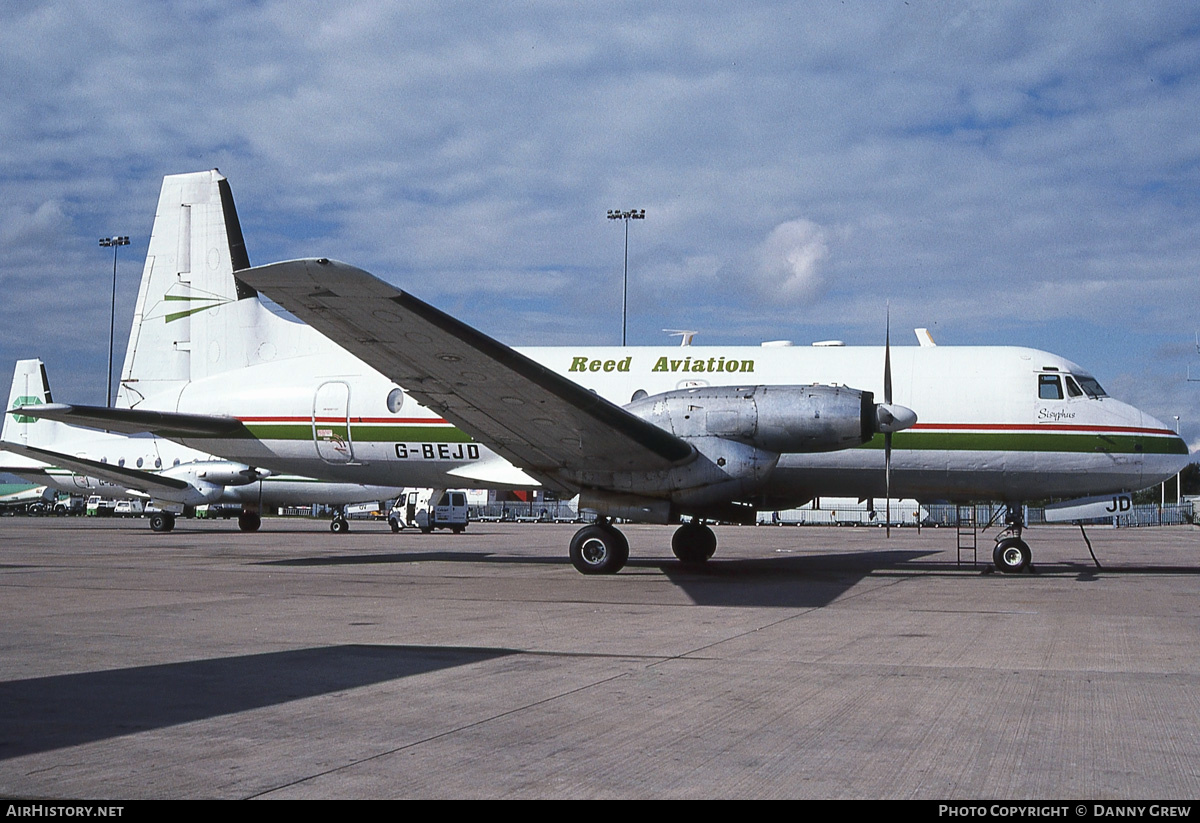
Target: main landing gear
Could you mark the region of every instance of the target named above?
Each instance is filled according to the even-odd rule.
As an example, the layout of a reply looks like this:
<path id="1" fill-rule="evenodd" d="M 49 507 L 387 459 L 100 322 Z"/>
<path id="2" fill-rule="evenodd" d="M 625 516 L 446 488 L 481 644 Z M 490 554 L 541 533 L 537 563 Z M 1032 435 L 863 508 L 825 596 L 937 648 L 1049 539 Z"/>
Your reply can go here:
<path id="1" fill-rule="evenodd" d="M 993 554 L 993 562 L 996 569 L 1005 573 L 1018 573 L 1028 570 L 1031 565 L 1031 552 L 1029 546 L 1020 538 L 1024 525 L 1022 503 L 1008 504 L 1006 518 L 1007 528 L 998 535 Z"/>
<path id="2" fill-rule="evenodd" d="M 239 529 L 243 531 L 252 532 L 257 531 L 261 525 L 261 516 L 258 511 L 243 507 L 243 511 L 239 514 L 238 521 Z"/>
<path id="3" fill-rule="evenodd" d="M 154 513 L 150 516 L 149 523 L 151 529 L 155 532 L 169 532 L 173 530 L 176 517 L 174 513 L 167 511 Z"/>
<path id="4" fill-rule="evenodd" d="M 629 544 L 624 535 L 612 525 L 608 518 L 599 518 L 595 524 L 580 529 L 571 540 L 569 552 L 573 564 L 578 571 L 584 574 L 616 574 L 626 563 L 629 556 Z"/>
<path id="5" fill-rule="evenodd" d="M 629 557 L 629 545 L 626 537 L 605 518 L 599 518 L 594 525 L 585 526 L 576 533 L 570 544 L 570 556 L 575 569 L 584 574 L 614 574 L 624 567 Z M 698 520 L 681 525 L 672 537 L 672 551 L 681 562 L 691 565 L 703 563 L 714 555 L 717 543 L 715 535 L 710 527 Z"/>

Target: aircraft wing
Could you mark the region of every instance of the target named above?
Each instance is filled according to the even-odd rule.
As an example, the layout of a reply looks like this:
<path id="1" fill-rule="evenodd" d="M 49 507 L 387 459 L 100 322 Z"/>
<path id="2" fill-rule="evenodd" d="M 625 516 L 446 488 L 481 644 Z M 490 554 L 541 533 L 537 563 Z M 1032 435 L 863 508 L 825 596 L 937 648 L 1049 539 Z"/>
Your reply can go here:
<path id="1" fill-rule="evenodd" d="M 191 414 L 162 411 L 51 403 L 17 406 L 9 412 L 27 416 L 53 420 L 86 427 L 133 434 L 149 432 L 169 438 L 175 436 L 216 435 L 228 437 L 242 435 L 250 436 L 239 419 L 228 416 Z"/>
<path id="2" fill-rule="evenodd" d="M 235 275 L 398 384 L 421 403 L 551 487 L 574 489 L 592 473 L 662 470 L 690 459 L 694 453 L 689 444 L 433 307 L 355 267 L 324 259 L 305 259 L 237 271 Z"/>
<path id="3" fill-rule="evenodd" d="M 77 474 L 98 478 L 128 489 L 133 489 L 151 494 L 157 491 L 168 491 L 177 492 L 190 486 L 185 481 L 142 470 L 130 468 L 7 441 L 0 441 L 0 448 L 62 468 L 67 469 Z"/>

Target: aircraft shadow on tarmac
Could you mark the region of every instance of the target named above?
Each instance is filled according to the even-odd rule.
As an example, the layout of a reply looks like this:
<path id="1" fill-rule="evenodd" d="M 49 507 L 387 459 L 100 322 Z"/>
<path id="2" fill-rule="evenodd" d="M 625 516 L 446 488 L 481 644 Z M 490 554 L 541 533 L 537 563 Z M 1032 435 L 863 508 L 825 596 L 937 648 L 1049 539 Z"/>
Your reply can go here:
<path id="1" fill-rule="evenodd" d="M 928 570 L 925 566 L 944 572 L 955 569 L 944 564 L 916 564 L 918 560 L 937 552 L 907 550 L 817 554 L 759 559 L 715 559 L 699 566 L 686 566 L 675 560 L 649 559 L 632 559 L 617 577 L 636 575 L 640 571 L 659 571 L 690 597 L 696 605 L 750 607 L 809 608 L 825 606 L 868 575 L 894 570 L 909 573 Z M 340 555 L 263 561 L 260 565 L 299 566 L 325 566 L 430 562 L 493 564 L 533 564 L 572 567 L 567 557 L 523 557 L 476 552 L 406 552 L 400 553 Z M 577 575 L 572 568 L 572 581 L 582 584 L 597 581 Z"/>
<path id="2" fill-rule="evenodd" d="M 0 683 L 0 760 L 113 738 L 274 705 L 515 654 L 514 650 L 464 647 L 341 645 L 306 649 L 44 677 Z"/>

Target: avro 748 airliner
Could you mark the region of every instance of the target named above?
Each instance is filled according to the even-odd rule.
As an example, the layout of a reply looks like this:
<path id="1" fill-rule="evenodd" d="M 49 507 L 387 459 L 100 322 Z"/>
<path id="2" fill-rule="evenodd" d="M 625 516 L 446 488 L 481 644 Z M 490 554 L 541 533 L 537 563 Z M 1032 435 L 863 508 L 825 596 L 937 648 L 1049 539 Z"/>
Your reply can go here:
<path id="1" fill-rule="evenodd" d="M 358 268 L 321 257 L 250 268 L 228 184 L 216 171 L 168 177 L 164 181 L 124 369 L 118 410 L 54 404 L 19 411 L 131 432 L 151 430 L 211 454 L 276 471 L 366 484 L 550 489 L 580 496 L 580 506 L 598 515 L 570 541 L 571 561 L 584 573 L 615 573 L 626 563 L 630 546 L 613 519 L 682 524 L 673 536 L 673 551 L 684 562 L 704 562 L 717 547 L 707 521 L 752 522 L 756 511 L 796 507 L 817 496 L 896 497 L 948 500 L 1003 499 L 1017 515 L 992 555 L 999 569 L 1019 572 L 1031 562 L 1016 504 L 1026 499 L 1107 494 L 1144 488 L 1176 473 L 1188 462 L 1185 443 L 1162 422 L 1107 395 L 1091 372 L 1061 357 L 1031 348 L 924 346 L 511 348 Z M 304 322 L 286 319 L 268 308 L 260 292 Z"/>

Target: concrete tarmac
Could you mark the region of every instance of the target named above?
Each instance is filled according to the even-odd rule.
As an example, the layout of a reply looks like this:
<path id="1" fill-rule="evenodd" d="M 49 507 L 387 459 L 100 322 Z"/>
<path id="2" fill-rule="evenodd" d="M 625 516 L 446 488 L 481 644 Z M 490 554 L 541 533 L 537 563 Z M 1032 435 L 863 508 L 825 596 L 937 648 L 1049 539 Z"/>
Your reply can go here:
<path id="1" fill-rule="evenodd" d="M 584 577 L 565 556 L 573 526 L 472 523 L 465 535 L 390 533 L 384 525 L 355 522 L 351 534 L 336 537 L 322 521 L 267 519 L 261 532 L 243 535 L 232 522 L 180 521 L 174 534 L 152 534 L 144 520 L 0 518 L 0 796 L 55 798 L 674 798 L 1187 799 L 1200 797 L 1200 533 L 1190 527 L 1118 530 L 1088 530 L 1102 569 L 1095 568 L 1077 527 L 1039 527 L 1026 532 L 1034 553 L 1033 575 L 983 574 L 991 537 L 980 537 L 979 565 L 957 566 L 955 530 L 847 528 L 718 527 L 718 554 L 703 569 L 685 569 L 670 556 L 668 527 L 626 526 L 633 559 L 618 576 Z"/>

